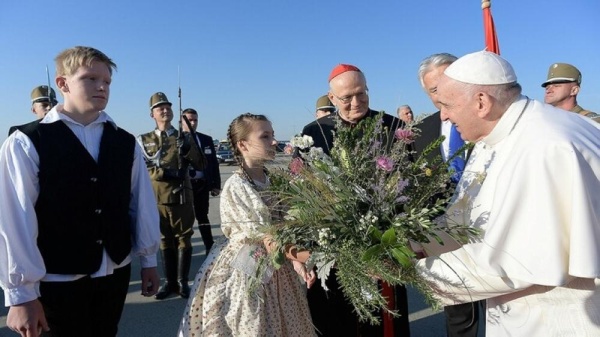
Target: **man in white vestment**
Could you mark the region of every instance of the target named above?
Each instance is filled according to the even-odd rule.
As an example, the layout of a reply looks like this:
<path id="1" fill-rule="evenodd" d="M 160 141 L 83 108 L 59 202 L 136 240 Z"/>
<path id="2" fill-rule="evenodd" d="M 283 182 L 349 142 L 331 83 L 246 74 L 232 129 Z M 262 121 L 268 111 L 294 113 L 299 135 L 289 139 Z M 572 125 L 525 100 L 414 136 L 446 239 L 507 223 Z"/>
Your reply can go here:
<path id="1" fill-rule="evenodd" d="M 600 126 L 590 119 L 574 114 L 566 114 L 561 110 L 523 96 L 512 66 L 497 54 L 483 51 L 463 56 L 448 67 L 438 85 L 438 98 L 442 118 L 455 124 L 463 139 L 476 144 L 447 213 L 447 221 L 466 222 L 482 231 L 479 238 L 451 252 L 427 252 L 430 256 L 418 261 L 418 266 L 444 305 L 449 305 L 487 299 L 487 336 L 600 336 Z"/>

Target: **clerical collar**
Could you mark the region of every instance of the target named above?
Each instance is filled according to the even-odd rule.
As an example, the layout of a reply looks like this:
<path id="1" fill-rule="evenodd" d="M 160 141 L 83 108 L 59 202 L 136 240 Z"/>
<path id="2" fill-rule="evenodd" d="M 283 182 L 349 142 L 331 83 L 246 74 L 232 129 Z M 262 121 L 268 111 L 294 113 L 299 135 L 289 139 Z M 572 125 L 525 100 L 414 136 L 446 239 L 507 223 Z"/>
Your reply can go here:
<path id="1" fill-rule="evenodd" d="M 501 141 L 509 135 L 525 110 L 529 102 L 529 98 L 525 96 L 521 95 L 518 100 L 512 103 L 505 113 L 503 114 L 498 122 L 490 133 L 490 134 L 483 138 L 481 141 L 487 145 L 493 146 Z"/>

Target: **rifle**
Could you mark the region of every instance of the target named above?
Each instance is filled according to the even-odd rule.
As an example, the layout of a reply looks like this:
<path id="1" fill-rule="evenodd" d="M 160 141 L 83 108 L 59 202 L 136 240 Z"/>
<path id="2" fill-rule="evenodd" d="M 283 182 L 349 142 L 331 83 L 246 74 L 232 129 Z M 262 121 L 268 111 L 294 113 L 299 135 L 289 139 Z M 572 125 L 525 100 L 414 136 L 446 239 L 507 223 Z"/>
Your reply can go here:
<path id="1" fill-rule="evenodd" d="M 47 83 L 48 85 L 47 95 L 48 94 L 50 109 L 52 109 L 54 105 L 54 104 L 51 93 L 52 92 L 50 78 L 48 67 L 46 64 Z"/>
<path id="2" fill-rule="evenodd" d="M 179 66 L 178 68 L 179 86 L 178 88 L 180 117 L 179 122 L 179 136 L 182 137 L 183 142 L 183 132 L 182 123 L 185 122 L 187 127 L 190 132 L 190 136 L 192 139 L 192 141 L 201 156 L 203 167 L 207 167 L 207 161 L 205 157 L 201 147 L 195 134 L 191 124 L 188 119 L 183 113 L 181 101 L 181 87 L 180 83 Z M 181 152 L 180 155 L 181 157 Z"/>
<path id="3" fill-rule="evenodd" d="M 183 133 L 182 123 L 181 119 L 182 115 L 181 92 L 180 75 L 180 70 L 178 65 L 178 90 L 179 112 L 179 122 L 178 127 L 179 125 L 178 142 L 177 141 L 178 149 L 178 168 L 180 172 L 184 171 L 187 167 L 184 168 L 184 162 L 185 162 L 181 144 L 185 141 Z M 172 193 L 180 193 L 180 204 L 185 204 L 185 192 L 184 194 L 185 187 L 184 182 L 185 184 L 185 179 L 181 181 L 179 188 L 174 189 Z"/>
<path id="4" fill-rule="evenodd" d="M 203 153 L 198 140 L 193 133 L 193 129 L 187 117 L 183 114 L 182 103 L 182 93 L 180 79 L 180 69 L 178 66 L 178 90 L 179 112 L 179 126 L 178 143 L 184 144 L 185 140 L 183 125 L 183 121 L 185 121 L 186 125 L 190 131 L 190 137 L 193 143 L 200 154 L 202 159 L 203 167 L 207 166 L 206 165 L 206 160 Z M 187 170 L 187 165 L 184 164 L 185 162 L 184 156 L 181 145 L 178 149 L 179 162 L 178 169 L 181 170 Z M 180 200 L 181 204 L 185 204 L 185 193 L 183 193 L 185 188 L 184 183 L 184 179 L 180 185 L 181 186 L 173 190 L 173 193 L 180 193 Z"/>

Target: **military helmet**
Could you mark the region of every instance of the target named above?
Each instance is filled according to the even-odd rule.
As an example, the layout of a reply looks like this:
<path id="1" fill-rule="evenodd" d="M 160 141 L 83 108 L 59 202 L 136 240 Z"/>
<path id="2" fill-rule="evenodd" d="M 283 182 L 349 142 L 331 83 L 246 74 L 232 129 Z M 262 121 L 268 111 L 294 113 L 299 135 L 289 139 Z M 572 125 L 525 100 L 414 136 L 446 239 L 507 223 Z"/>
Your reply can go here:
<path id="1" fill-rule="evenodd" d="M 34 88 L 31 93 L 31 100 L 32 104 L 38 102 L 50 102 L 54 105 L 57 103 L 56 94 L 54 90 L 48 86 L 46 85 L 41 85 Z"/>
<path id="2" fill-rule="evenodd" d="M 329 99 L 327 95 L 322 95 L 324 96 L 319 97 L 316 103 L 316 110 L 326 110 L 335 109 L 335 108 Z"/>
<path id="3" fill-rule="evenodd" d="M 566 83 L 575 82 L 579 85 L 581 84 L 582 76 L 580 72 L 577 68 L 572 65 L 564 63 L 555 63 L 549 67 L 547 79 L 543 84 L 542 82 L 542 87 L 546 87 L 548 84 L 555 83 Z"/>
<path id="4" fill-rule="evenodd" d="M 158 105 L 163 104 L 168 104 L 172 107 L 172 103 L 168 101 L 168 100 L 167 96 L 163 93 L 161 92 L 157 92 L 151 96 L 149 104 L 150 108 L 151 109 L 152 109 Z"/>

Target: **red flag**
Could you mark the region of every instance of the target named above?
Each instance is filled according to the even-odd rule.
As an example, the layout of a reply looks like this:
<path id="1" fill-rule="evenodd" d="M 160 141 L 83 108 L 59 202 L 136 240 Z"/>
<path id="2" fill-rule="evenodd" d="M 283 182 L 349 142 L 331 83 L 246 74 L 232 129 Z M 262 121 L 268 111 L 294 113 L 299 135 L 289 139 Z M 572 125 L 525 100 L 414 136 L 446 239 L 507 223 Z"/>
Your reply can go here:
<path id="1" fill-rule="evenodd" d="M 491 0 L 482 0 L 482 4 L 484 28 L 486 50 L 493 53 L 500 54 L 499 44 L 491 11 Z"/>

